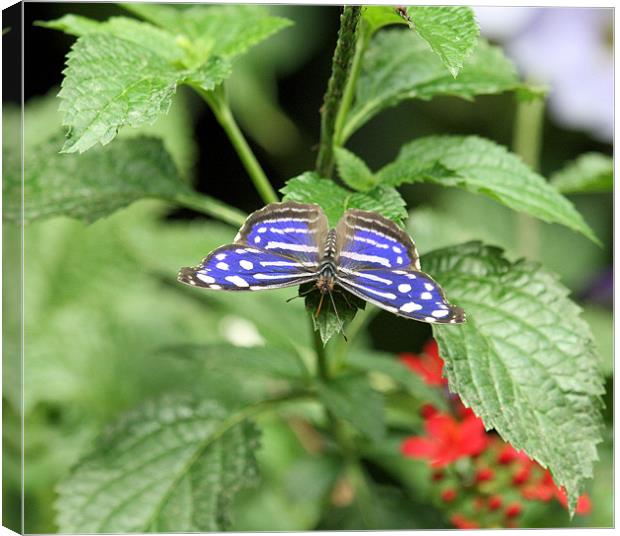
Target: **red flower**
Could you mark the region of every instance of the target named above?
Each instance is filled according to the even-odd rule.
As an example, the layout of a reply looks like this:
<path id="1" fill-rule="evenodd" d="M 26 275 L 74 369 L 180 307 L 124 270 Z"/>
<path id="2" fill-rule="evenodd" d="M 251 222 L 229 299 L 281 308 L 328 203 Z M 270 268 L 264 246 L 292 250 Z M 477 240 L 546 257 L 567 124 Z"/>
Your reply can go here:
<path id="1" fill-rule="evenodd" d="M 494 479 L 495 475 L 494 471 L 492 469 L 488 468 L 482 468 L 477 471 L 475 476 L 475 480 L 477 483 L 489 481 Z"/>
<path id="2" fill-rule="evenodd" d="M 456 498 L 457 494 L 456 490 L 452 488 L 446 488 L 441 494 L 441 499 L 445 502 L 451 502 Z"/>
<path id="3" fill-rule="evenodd" d="M 494 495 L 490 497 L 488 501 L 488 505 L 489 509 L 493 511 L 498 509 L 502 507 L 503 501 L 502 497 L 498 495 Z"/>
<path id="4" fill-rule="evenodd" d="M 418 355 L 410 353 L 404 353 L 400 354 L 400 360 L 425 381 L 429 385 L 441 386 L 447 383 L 446 379 L 442 377 L 443 361 L 439 355 L 437 343 L 432 339 L 424 345 L 422 354 Z"/>
<path id="5" fill-rule="evenodd" d="M 473 415 L 460 422 L 450 415 L 439 413 L 425 421 L 426 436 L 411 437 L 404 440 L 401 446 L 401 450 L 404 455 L 416 458 L 427 458 L 433 468 L 443 467 L 460 458 L 480 454 L 488 444 L 488 439 L 482 421 Z"/>
<path id="6" fill-rule="evenodd" d="M 516 502 L 507 506 L 506 511 L 505 509 L 505 514 L 507 518 L 512 518 L 516 517 L 520 515 L 522 511 L 522 506 L 520 503 Z"/>
<path id="7" fill-rule="evenodd" d="M 480 528 L 480 525 L 476 521 L 470 520 L 461 514 L 456 513 L 451 516 L 450 520 L 455 527 L 461 529 L 473 529 Z"/>
<path id="8" fill-rule="evenodd" d="M 527 486 L 522 489 L 521 494 L 523 497 L 529 500 L 538 500 L 546 502 L 550 501 L 556 494 L 558 490 L 551 476 L 551 473 L 547 470 L 538 482 Z"/>

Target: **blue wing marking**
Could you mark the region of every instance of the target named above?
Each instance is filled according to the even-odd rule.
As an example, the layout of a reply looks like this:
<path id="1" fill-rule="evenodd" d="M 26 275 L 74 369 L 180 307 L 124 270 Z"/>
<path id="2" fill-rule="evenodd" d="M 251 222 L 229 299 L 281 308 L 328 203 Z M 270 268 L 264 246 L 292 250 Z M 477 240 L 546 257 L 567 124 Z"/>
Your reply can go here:
<path id="1" fill-rule="evenodd" d="M 348 210 L 338 224 L 337 228 L 338 246 L 338 265 L 352 269 L 404 269 L 410 267 L 419 270 L 419 257 L 412 240 L 406 233 L 391 221 L 375 213 L 358 210 Z"/>
<path id="2" fill-rule="evenodd" d="M 338 267 L 337 283 L 351 293 L 380 307 L 392 313 L 424 322 L 451 323 L 458 323 L 466 321 L 463 310 L 449 303 L 439 285 L 429 276 L 422 272 L 384 269 L 352 270 L 345 267 Z"/>
<path id="3" fill-rule="evenodd" d="M 284 257 L 280 255 L 268 253 L 248 246 L 237 244 L 229 244 L 216 249 L 205 258 L 199 266 L 182 268 L 178 277 L 179 281 L 190 285 L 217 290 L 259 290 L 288 287 L 301 284 L 316 279 L 316 269 L 314 263 Z"/>
<path id="4" fill-rule="evenodd" d="M 327 219 L 320 207 L 316 205 L 302 204 L 288 202 L 270 204 L 249 216 L 235 238 L 235 243 L 241 243 L 271 253 L 279 254 L 305 262 L 313 262 L 318 266 L 322 252 L 321 247 L 327 232 Z"/>

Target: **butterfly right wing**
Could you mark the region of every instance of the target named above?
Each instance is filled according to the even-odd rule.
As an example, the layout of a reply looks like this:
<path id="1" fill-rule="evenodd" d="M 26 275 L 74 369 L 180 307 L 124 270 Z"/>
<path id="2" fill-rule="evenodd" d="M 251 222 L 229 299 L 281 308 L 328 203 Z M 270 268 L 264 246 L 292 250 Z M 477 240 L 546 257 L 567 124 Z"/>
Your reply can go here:
<path id="1" fill-rule="evenodd" d="M 320 261 L 321 249 L 327 233 L 327 219 L 321 208 L 317 205 L 287 202 L 283 203 L 272 203 L 253 213 L 247 218 L 236 237 L 233 244 L 223 246 L 210 253 L 199 266 L 182 268 L 177 280 L 190 285 L 218 290 L 258 290 L 287 287 L 301 284 L 316 279 Z"/>

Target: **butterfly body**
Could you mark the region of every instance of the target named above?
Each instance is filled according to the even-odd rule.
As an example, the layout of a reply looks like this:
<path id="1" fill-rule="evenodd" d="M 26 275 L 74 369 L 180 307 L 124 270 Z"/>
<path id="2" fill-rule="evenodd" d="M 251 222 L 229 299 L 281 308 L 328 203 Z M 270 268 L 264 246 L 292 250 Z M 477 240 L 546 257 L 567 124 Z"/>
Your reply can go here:
<path id="1" fill-rule="evenodd" d="M 448 303 L 439 285 L 428 275 L 421 271 L 418 254 L 412 239 L 393 222 L 376 213 L 355 209 L 347 210 L 335 228 L 329 228 L 326 216 L 318 205 L 285 202 L 270 204 L 250 215 L 231 244 L 220 247 L 209 254 L 199 266 L 182 268 L 178 277 L 179 281 L 191 285 L 215 290 L 252 291 L 294 286 L 312 282 L 322 295 L 332 294 L 336 287 L 398 315 L 425 322 L 460 323 L 465 321 L 464 311 Z"/>

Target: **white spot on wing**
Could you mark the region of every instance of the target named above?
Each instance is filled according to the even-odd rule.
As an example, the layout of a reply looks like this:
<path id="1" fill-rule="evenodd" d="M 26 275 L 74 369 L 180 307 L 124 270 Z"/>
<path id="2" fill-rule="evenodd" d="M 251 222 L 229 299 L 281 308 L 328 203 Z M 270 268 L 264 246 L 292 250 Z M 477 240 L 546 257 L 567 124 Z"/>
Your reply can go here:
<path id="1" fill-rule="evenodd" d="M 377 263 L 390 268 L 391 266 L 389 259 L 383 257 L 372 255 L 368 255 L 347 251 L 342 251 L 339 256 L 343 257 L 348 258 L 355 261 L 366 262 Z"/>
<path id="2" fill-rule="evenodd" d="M 259 280 L 278 279 L 286 279 L 295 278 L 299 277 L 299 274 L 262 274 L 258 273 L 253 276 L 254 278 Z"/>
<path id="3" fill-rule="evenodd" d="M 292 251 L 307 252 L 318 252 L 318 248 L 315 246 L 311 246 L 300 244 L 293 244 L 282 242 L 270 241 L 264 249 L 280 249 Z"/>
<path id="4" fill-rule="evenodd" d="M 399 247 L 395 246 L 393 246 L 392 249 L 395 253 L 399 254 L 403 252 L 402 251 Z"/>
<path id="5" fill-rule="evenodd" d="M 267 228 L 263 226 L 264 227 L 260 227 L 257 232 L 263 234 L 261 233 L 265 233 L 267 230 Z"/>
<path id="6" fill-rule="evenodd" d="M 407 284 L 400 284 L 398 287 L 399 292 L 403 293 L 407 293 L 408 292 L 412 289 L 411 285 Z"/>
<path id="7" fill-rule="evenodd" d="M 431 315 L 434 317 L 438 318 L 442 318 L 449 315 L 449 311 L 447 310 L 440 309 L 432 311 Z"/>
<path id="8" fill-rule="evenodd" d="M 424 300 L 427 300 L 432 299 L 432 294 L 429 292 L 424 292 L 420 294 L 420 298 Z"/>
<path id="9" fill-rule="evenodd" d="M 421 305 L 414 302 L 410 302 L 403 304 L 400 308 L 401 311 L 406 312 L 411 312 L 419 310 L 423 308 Z"/>
<path id="10" fill-rule="evenodd" d="M 229 265 L 223 262 L 218 262 L 215 267 L 221 270 L 227 270 L 229 269 Z"/>
<path id="11" fill-rule="evenodd" d="M 342 267 L 340 267 L 337 269 L 341 272 L 348 274 L 353 275 L 370 280 L 379 282 L 383 283 L 387 285 L 392 285 L 394 281 L 366 272 L 359 272 Z"/>
<path id="12" fill-rule="evenodd" d="M 433 285 L 429 283 L 425 283 L 424 285 L 425 287 L 428 291 L 432 291 L 434 288 L 434 286 Z"/>
<path id="13" fill-rule="evenodd" d="M 256 243 L 260 243 L 261 242 L 261 238 L 258 236 L 257 235 L 254 239 L 255 244 Z"/>
<path id="14" fill-rule="evenodd" d="M 241 260 L 240 262 L 239 260 L 239 265 L 243 268 L 247 270 L 249 270 L 253 269 L 253 263 L 247 260 Z"/>
<path id="15" fill-rule="evenodd" d="M 214 278 L 203 273 L 198 273 L 200 272 L 196 273 L 196 277 L 205 283 L 209 284 L 215 282 L 215 280 Z"/>
<path id="16" fill-rule="evenodd" d="M 221 261 L 221 260 L 225 259 L 227 255 L 224 253 L 220 253 L 215 256 L 216 259 Z"/>
<path id="17" fill-rule="evenodd" d="M 397 263 L 399 264 L 403 264 L 403 258 L 400 256 L 398 256 L 397 259 Z"/>
<path id="18" fill-rule="evenodd" d="M 232 275 L 234 276 L 226 276 L 224 280 L 228 281 L 238 287 L 247 287 L 250 285 L 243 278 L 237 275 Z"/>

